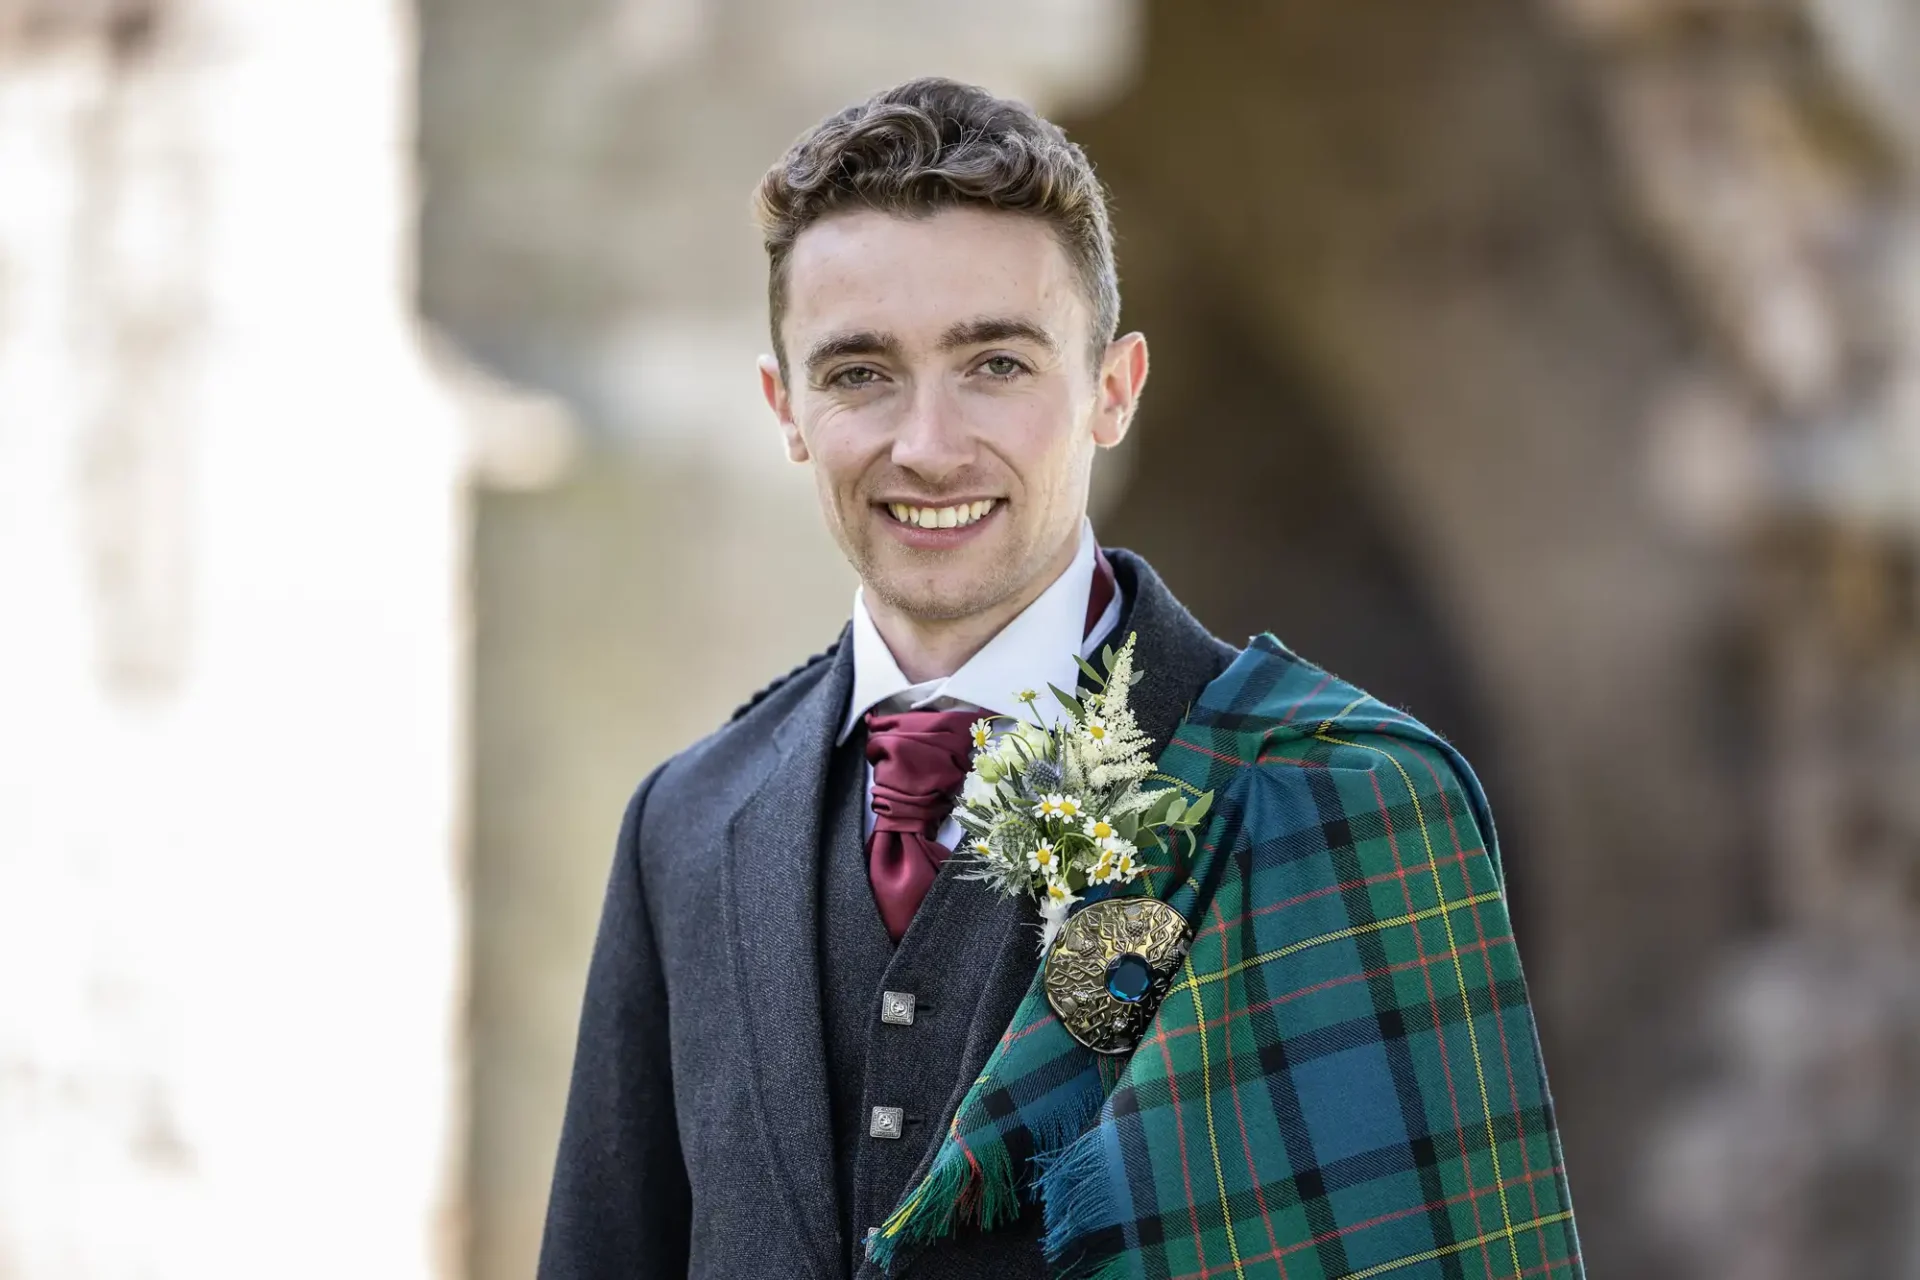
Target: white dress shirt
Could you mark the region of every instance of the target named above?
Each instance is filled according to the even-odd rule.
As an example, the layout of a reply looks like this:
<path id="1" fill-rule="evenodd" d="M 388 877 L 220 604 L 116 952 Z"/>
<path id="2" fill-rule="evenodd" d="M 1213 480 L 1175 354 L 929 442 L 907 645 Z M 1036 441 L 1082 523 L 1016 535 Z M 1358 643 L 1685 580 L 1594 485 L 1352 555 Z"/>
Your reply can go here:
<path id="1" fill-rule="evenodd" d="M 1085 630 L 1086 613 L 1094 577 L 1096 544 L 1090 521 L 1084 521 L 1076 557 L 1051 585 L 952 675 L 915 684 L 904 675 L 866 608 L 863 588 L 856 591 L 852 617 L 854 681 L 848 713 L 837 741 L 843 744 L 864 715 L 877 707 L 886 711 L 975 708 L 1009 718 L 1033 714 L 1050 726 L 1066 713 L 1047 690 L 1048 683 L 1072 693 L 1081 675 L 1073 655 L 1088 659 L 1120 619 L 1123 603 L 1119 587 L 1091 632 Z M 936 838 L 950 849 L 956 848 L 962 832 L 957 821 L 949 816 Z M 865 834 L 873 832 L 873 775 L 871 763 L 866 768 Z M 1029 689 L 1041 694 L 1029 713 L 1015 695 Z"/>

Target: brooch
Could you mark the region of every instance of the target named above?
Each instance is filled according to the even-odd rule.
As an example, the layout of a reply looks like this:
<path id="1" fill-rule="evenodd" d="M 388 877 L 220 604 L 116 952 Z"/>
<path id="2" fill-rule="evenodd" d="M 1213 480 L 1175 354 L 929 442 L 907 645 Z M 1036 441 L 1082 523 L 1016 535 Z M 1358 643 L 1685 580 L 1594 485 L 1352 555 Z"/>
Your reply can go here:
<path id="1" fill-rule="evenodd" d="M 1134 1049 L 1190 948 L 1191 936 L 1183 916 L 1167 904 L 1151 897 L 1108 898 L 1087 905 L 1066 920 L 1047 954 L 1043 983 L 1050 1006 L 1075 1040 L 1095 1053 L 1118 1054 Z"/>

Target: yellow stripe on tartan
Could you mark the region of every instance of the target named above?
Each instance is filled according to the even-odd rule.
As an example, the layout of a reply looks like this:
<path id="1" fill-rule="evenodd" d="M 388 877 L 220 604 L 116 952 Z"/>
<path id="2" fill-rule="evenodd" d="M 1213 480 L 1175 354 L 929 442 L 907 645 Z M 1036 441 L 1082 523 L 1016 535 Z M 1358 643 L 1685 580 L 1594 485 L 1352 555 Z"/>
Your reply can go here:
<path id="1" fill-rule="evenodd" d="M 924 1181 L 910 1197 L 883 1225 L 882 1234 L 890 1238 L 899 1232 L 925 1194 L 925 1185 Z"/>
<path id="2" fill-rule="evenodd" d="M 1195 1006 L 1203 1068 L 1203 1087 L 1210 1152 L 1220 1193 L 1221 1213 L 1234 1266 L 1234 1275 L 1244 1280 L 1244 1269 L 1238 1250 L 1229 1195 L 1225 1186 L 1213 1111 L 1213 1093 L 1210 1076 L 1210 1057 L 1207 1043 L 1206 1018 L 1198 987 L 1189 987 Z M 1223 1034 L 1230 1036 L 1230 1027 L 1223 1020 Z M 1226 1048 L 1231 1055 L 1230 1041 Z"/>
<path id="3" fill-rule="evenodd" d="M 1334 1276 L 1334 1280 L 1364 1280 L 1419 1263 L 1429 1263 L 1438 1257 L 1445 1257 L 1450 1253 L 1464 1253 L 1505 1236 L 1511 1245 L 1516 1232 L 1526 1232 L 1572 1219 L 1572 1208 L 1563 1213 L 1550 1213 L 1531 1222 L 1521 1222 L 1498 1232 L 1492 1232 L 1437 1249 L 1427 1249 L 1427 1253 L 1419 1253 L 1363 1270 L 1351 1270 L 1340 1276 Z M 1512 1264 L 1519 1268 L 1519 1253 L 1515 1253 Z M 1548 1262 L 1548 1270 L 1554 1267 Z"/>
<path id="4" fill-rule="evenodd" d="M 1456 902 L 1441 905 L 1393 918 L 1351 927 L 1302 940 L 1227 967 L 1221 970 L 1196 977 L 1189 968 L 1185 975 L 1170 991 L 1189 989 L 1233 976 L 1248 969 L 1289 956 L 1313 947 L 1373 932 L 1415 923 L 1447 913 L 1498 900 L 1501 896 L 1498 891 L 1492 891 Z M 1457 960 L 1457 954 L 1451 947 L 1447 955 L 1430 957 L 1429 962 L 1451 958 Z"/>
<path id="5" fill-rule="evenodd" d="M 1504 1232 L 1509 1244 L 1515 1277 L 1520 1277 L 1522 1270 L 1514 1237 L 1515 1230 L 1500 1164 L 1483 1062 L 1479 1047 L 1472 1008 L 1434 849 L 1414 782 L 1397 757 L 1378 747 L 1334 738 L 1327 731 L 1332 722 L 1326 722 L 1314 736 L 1320 740 L 1333 744 L 1372 752 L 1391 763 L 1407 788 L 1426 851 L 1456 973 L 1486 1126 L 1495 1189 L 1499 1193 Z M 1471 1159 L 1463 1144 L 1462 1159 L 1466 1167 L 1470 1199 L 1472 1195 Z M 1470 886 L 1464 862 L 1462 869 L 1463 880 Z M 1497 999 L 1493 1010 L 1496 1021 L 1499 1016 Z"/>
<path id="6" fill-rule="evenodd" d="M 1320 730 L 1315 736 L 1323 736 L 1326 729 L 1332 724 L 1342 721 L 1359 706 L 1372 700 L 1371 695 L 1362 693 L 1338 711 L 1329 720 L 1323 721 Z"/>
<path id="7" fill-rule="evenodd" d="M 1335 1280 L 1366 1280 L 1402 1268 L 1482 1246 L 1505 1236 L 1511 1245 L 1515 1234 L 1570 1220 L 1573 1216 L 1571 1210 L 1558 1213 L 1539 1217 L 1527 1222 L 1510 1226 L 1501 1231 L 1486 1233 L 1479 1237 L 1374 1266 L 1358 1272 L 1345 1273 Z M 1520 1274 L 1515 1250 L 1516 1275 Z"/>

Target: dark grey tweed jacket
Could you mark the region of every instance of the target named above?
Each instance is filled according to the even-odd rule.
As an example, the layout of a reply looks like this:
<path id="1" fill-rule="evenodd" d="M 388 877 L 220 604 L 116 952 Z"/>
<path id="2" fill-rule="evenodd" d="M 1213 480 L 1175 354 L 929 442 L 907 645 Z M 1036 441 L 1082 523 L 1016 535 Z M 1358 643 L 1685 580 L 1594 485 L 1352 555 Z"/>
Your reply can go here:
<path id="1" fill-rule="evenodd" d="M 859 1239 L 919 1176 L 1031 980 L 1037 963 L 1030 908 L 955 877 L 960 860 L 948 861 L 898 948 L 885 937 L 867 887 L 861 836 L 861 735 L 834 747 L 852 688 L 851 645 L 842 642 L 759 698 L 719 732 L 667 762 L 637 789 L 621 829 L 589 975 L 539 1269 L 541 1280 L 612 1280 L 871 1277 Z M 1110 552 L 1127 604 L 1114 638 L 1138 632 L 1137 665 L 1149 673 L 1133 699 L 1141 726 L 1163 745 L 1198 692 L 1230 663 L 1236 651 L 1207 634 L 1139 556 Z M 1038 1210 L 1029 1209 L 1018 1223 L 988 1233 L 969 1228 L 917 1259 L 906 1274 L 928 1280 L 1039 1280 Z M 911 1025 L 880 1021 L 882 990 L 916 996 Z M 871 1137 L 873 1107 L 901 1108 L 900 1138 Z"/>

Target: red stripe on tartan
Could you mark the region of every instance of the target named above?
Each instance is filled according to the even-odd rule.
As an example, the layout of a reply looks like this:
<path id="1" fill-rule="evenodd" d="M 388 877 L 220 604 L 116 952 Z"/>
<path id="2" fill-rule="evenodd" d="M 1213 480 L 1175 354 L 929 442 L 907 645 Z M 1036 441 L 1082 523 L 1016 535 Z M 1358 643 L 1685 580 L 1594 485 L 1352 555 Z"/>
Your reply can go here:
<path id="1" fill-rule="evenodd" d="M 1260 754 L 1251 762 L 1239 757 L 1200 746 L 1183 738 L 1176 737 L 1169 745 L 1169 749 L 1179 747 L 1238 768 L 1245 768 L 1252 764 L 1282 763 L 1311 768 L 1331 768 L 1327 762 L 1309 760 L 1278 754 Z"/>
<path id="2" fill-rule="evenodd" d="M 1173 1113 L 1174 1126 L 1178 1141 L 1181 1169 L 1193 1236 L 1195 1255 L 1202 1268 L 1206 1266 L 1196 1200 L 1193 1191 L 1176 1073 L 1163 1034 L 1159 1040 Z M 1204 1003 L 1200 1002 L 1201 1012 L 1204 1017 Z"/>
<path id="3" fill-rule="evenodd" d="M 1566 1268 L 1570 1276 L 1574 1274 L 1573 1268 L 1578 1259 L 1577 1249 L 1571 1258 L 1554 1258 L 1534 1267 L 1530 1267 L 1522 1272 L 1522 1278 L 1539 1275 L 1546 1276 L 1551 1280 L 1552 1274 L 1560 1268 Z"/>
<path id="4" fill-rule="evenodd" d="M 1457 1193 L 1437 1202 L 1431 1202 L 1386 1214 L 1341 1228 L 1337 1231 L 1317 1236 L 1302 1244 L 1290 1247 L 1293 1251 L 1316 1245 L 1326 1238 L 1340 1237 L 1419 1213 L 1426 1213 L 1438 1208 L 1450 1208 L 1472 1195 L 1485 1194 L 1484 1191 Z M 1560 1165 L 1553 1168 L 1530 1172 L 1522 1178 L 1506 1180 L 1500 1189 L 1509 1190 L 1562 1172 Z M 1548 1256 L 1543 1243 L 1542 1258 Z"/>
<path id="5" fill-rule="evenodd" d="M 1324 672 L 1321 681 L 1307 694 L 1290 706 L 1279 722 L 1283 724 L 1290 723 L 1303 705 L 1327 686 L 1333 679 L 1332 675 Z"/>
<path id="6" fill-rule="evenodd" d="M 1242 1266 L 1269 1260 L 1284 1267 L 1283 1257 L 1316 1247 L 1326 1240 L 1345 1237 L 1359 1231 L 1411 1216 L 1453 1206 L 1485 1191 L 1457 1193 L 1438 1201 L 1430 1201 L 1343 1227 L 1333 1232 L 1324 1232 L 1276 1250 L 1272 1253 L 1242 1258 Z M 1179 1274 L 1172 1280 L 1206 1280 L 1215 1275 L 1225 1274 L 1232 1270 L 1230 1266 L 1222 1265 Z M 1533 1172 L 1526 1180 L 1531 1181 L 1561 1174 L 1564 1167 L 1557 1166 Z M 1578 1256 L 1577 1250 L 1571 1259 L 1562 1259 L 1543 1265 L 1568 1267 Z M 1513 1179 L 1502 1184 L 1506 1190 L 1521 1186 L 1523 1179 Z M 1524 1273 L 1529 1275 L 1541 1272 L 1543 1268 L 1534 1268 Z M 1548 1257 L 1543 1248 L 1542 1257 Z"/>
<path id="7" fill-rule="evenodd" d="M 1209 1030 L 1232 1020 L 1256 1012 L 1265 1011 L 1300 998 L 1340 986 L 1425 967 L 1455 958 L 1452 951 L 1436 955 L 1346 975 L 1292 991 L 1259 1004 L 1229 1009 L 1220 1020 L 1205 1023 Z M 1464 955 L 1504 943 L 1511 944 L 1510 935 L 1473 943 L 1459 950 Z M 1196 1027 L 1188 1026 L 1161 1033 L 1169 1040 L 1194 1032 Z"/>
<path id="8" fill-rule="evenodd" d="M 962 1151 L 971 1169 L 973 1174 L 956 1205 L 956 1209 L 964 1219 L 966 1209 L 972 1208 L 977 1212 L 974 1221 L 979 1221 L 977 1211 L 984 1196 L 984 1175 L 981 1166 L 965 1140 L 958 1132 L 958 1115 L 956 1114 L 951 1136 Z"/>
<path id="9" fill-rule="evenodd" d="M 1229 1076 L 1229 1084 L 1250 1178 L 1273 1255 L 1279 1267 L 1282 1280 L 1288 1280 L 1285 1264 L 1280 1254 L 1261 1180 L 1255 1162 L 1239 1093 L 1231 1031 L 1232 1003 L 1223 996 L 1223 1036 Z M 1225 921 L 1216 899 L 1211 911 L 1221 922 L 1220 947 L 1222 972 L 1230 968 L 1232 963 L 1225 934 Z M 1233 1231 L 1230 1203 L 1222 1203 L 1222 1214 L 1231 1237 Z"/>
<path id="10" fill-rule="evenodd" d="M 1241 919 L 1252 919 L 1307 902 L 1345 892 L 1350 889 L 1369 887 L 1392 880 L 1400 880 L 1404 890 L 1406 876 L 1431 870 L 1430 864 L 1424 862 L 1414 867 L 1400 869 L 1359 880 L 1349 880 L 1243 913 Z M 1441 867 L 1453 862 L 1461 862 L 1481 851 L 1477 849 L 1448 856 L 1438 860 Z M 1219 926 L 1210 925 L 1195 935 L 1195 942 L 1212 935 L 1218 930 L 1224 932 Z M 1207 850 L 1212 853 L 1213 846 L 1208 845 Z M 1409 915 L 1414 909 L 1409 907 Z"/>
<path id="11" fill-rule="evenodd" d="M 1480 1215 L 1471 1158 L 1466 1141 L 1435 989 L 1429 970 L 1423 965 L 1421 971 L 1428 998 L 1457 1139 L 1461 1149 L 1460 1162 L 1474 1219 L 1476 1237 L 1486 1234 Z M 1377 775 L 1369 771 L 1368 776 L 1379 806 L 1391 854 L 1397 868 L 1403 865 L 1392 823 L 1391 810 L 1380 788 Z M 1416 921 L 1412 929 L 1417 957 L 1425 959 L 1424 945 Z M 1403 877 L 1402 884 L 1404 901 L 1409 915 L 1414 911 L 1411 895 Z M 1488 1280 L 1492 1280 L 1491 1261 L 1482 1248 L 1483 1264 Z M 1463 1012 L 1472 1017 L 1462 988 Z"/>
<path id="12" fill-rule="evenodd" d="M 1003 1037 L 1003 1043 L 1010 1046 L 1015 1043 L 1038 1030 L 1050 1020 L 1058 1021 L 1050 1011 L 1039 1020 L 1017 1031 L 1009 1030 Z"/>
<path id="13" fill-rule="evenodd" d="M 1524 1171 L 1530 1172 L 1530 1157 L 1508 1040 L 1498 1002 L 1496 979 L 1492 968 L 1489 949 L 1483 949 L 1482 953 L 1489 993 L 1494 1005 L 1492 1012 L 1502 1051 L 1503 1065 L 1508 1078 L 1510 1100 Z M 1461 844 L 1446 786 L 1426 753 L 1416 753 L 1434 781 L 1446 819 L 1449 834 L 1456 850 Z M 1536 1220 L 1542 1215 L 1537 1195 L 1529 1179 L 1527 1187 L 1529 1193 L 1532 1217 Z M 1477 935 L 1484 939 L 1486 934 L 1476 902 L 1470 906 Z M 1543 1228 L 1535 1228 L 1542 1257 L 1546 1256 L 1547 1248 Z M 1475 896 L 1469 881 L 1465 886 L 1470 899 Z M 1467 873 L 1462 862 L 1463 880 Z"/>
<path id="14" fill-rule="evenodd" d="M 1209 758 L 1238 767 L 1246 767 L 1248 762 L 1240 758 L 1211 750 L 1176 736 L 1169 744 L 1168 750 L 1176 747 L 1191 751 Z"/>

